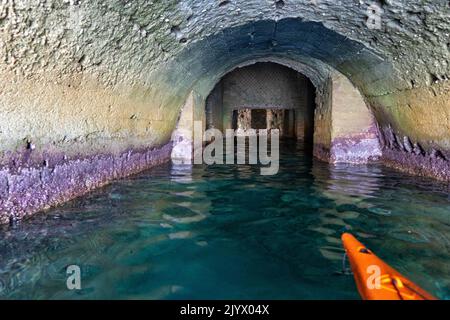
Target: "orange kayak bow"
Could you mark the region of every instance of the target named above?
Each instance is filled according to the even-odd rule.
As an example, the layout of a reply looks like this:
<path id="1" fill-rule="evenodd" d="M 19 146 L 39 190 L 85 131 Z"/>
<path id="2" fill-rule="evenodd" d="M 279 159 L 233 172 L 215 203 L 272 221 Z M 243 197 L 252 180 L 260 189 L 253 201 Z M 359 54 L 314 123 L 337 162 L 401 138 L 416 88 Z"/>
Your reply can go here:
<path id="1" fill-rule="evenodd" d="M 437 299 L 425 291 L 384 262 L 355 238 L 351 234 L 345 233 L 342 237 L 343 244 L 350 262 L 351 267 L 356 283 L 358 291 L 364 300 L 435 300 Z"/>

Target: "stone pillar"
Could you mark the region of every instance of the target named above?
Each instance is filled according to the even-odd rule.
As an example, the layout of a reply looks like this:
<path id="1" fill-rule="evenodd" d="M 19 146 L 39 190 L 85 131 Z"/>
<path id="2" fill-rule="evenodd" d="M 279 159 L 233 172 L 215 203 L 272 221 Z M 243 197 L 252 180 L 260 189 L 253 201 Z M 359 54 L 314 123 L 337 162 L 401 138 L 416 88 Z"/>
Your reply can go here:
<path id="1" fill-rule="evenodd" d="M 363 163 L 380 158 L 381 154 L 381 150 L 377 134 L 377 128 L 374 118 L 366 105 L 364 100 L 359 92 L 346 77 L 336 72 L 319 91 L 315 116 L 314 145 L 314 155 L 323 160 L 333 163 Z"/>
<path id="2" fill-rule="evenodd" d="M 176 130 L 172 133 L 172 139 L 173 147 L 171 155 L 172 162 L 178 164 L 185 164 L 192 163 L 193 155 L 193 132 L 194 110 L 194 99 L 192 93 L 191 93 L 181 111 L 180 119 L 179 119 Z"/>
<path id="3" fill-rule="evenodd" d="M 223 126 L 224 122 L 223 115 L 223 97 L 222 82 L 219 82 L 215 87 L 208 97 L 206 101 L 206 128 L 215 128 L 223 132 Z"/>
<path id="4" fill-rule="evenodd" d="M 267 112 L 266 119 L 266 127 L 269 131 L 272 127 L 273 121 L 273 114 L 271 109 L 267 109 L 266 112 Z"/>
<path id="5" fill-rule="evenodd" d="M 284 128 L 284 116 L 285 110 L 281 109 L 268 109 L 267 120 L 267 127 L 269 130 L 272 129 L 278 129 L 280 132 L 280 137 L 283 136 Z"/>
<path id="6" fill-rule="evenodd" d="M 246 131 L 250 129 L 251 129 L 251 109 L 241 109 L 239 110 L 238 111 L 237 126 L 237 130 L 242 131 Z"/>
<path id="7" fill-rule="evenodd" d="M 294 137 L 295 137 L 295 110 L 291 109 L 290 110 L 286 110 L 285 114 L 286 114 L 287 121 L 286 136 L 291 138 Z"/>
<path id="8" fill-rule="evenodd" d="M 295 127 L 296 135 L 298 140 L 305 140 L 306 124 L 307 119 L 308 119 L 306 115 L 308 107 L 308 90 L 309 92 L 308 84 L 309 80 L 303 76 L 297 75 L 297 87 L 299 92 L 298 97 L 298 107 L 295 113 L 295 121 L 296 129 Z"/>
<path id="9" fill-rule="evenodd" d="M 174 164 L 193 164 L 194 142 L 194 121 L 201 121 L 202 125 L 201 124 L 202 131 L 205 130 L 206 122 L 206 118 L 204 109 L 203 98 L 194 92 L 191 92 L 186 101 L 181 111 L 179 120 L 176 129 L 173 133 L 171 138 L 173 147 L 171 154 L 171 159 Z M 203 132 L 198 135 L 203 137 Z"/>
<path id="10" fill-rule="evenodd" d="M 332 79 L 328 78 L 318 89 L 318 94 L 316 98 L 316 103 L 314 123 L 314 133 L 313 142 L 314 146 L 313 151 L 314 156 L 324 161 L 329 161 L 330 159 L 331 138 L 332 116 L 331 110 L 332 106 Z"/>
<path id="11" fill-rule="evenodd" d="M 233 111 L 229 112 L 224 112 L 223 117 L 223 123 L 222 128 L 223 126 L 223 131 L 227 130 L 228 129 L 233 129 Z"/>

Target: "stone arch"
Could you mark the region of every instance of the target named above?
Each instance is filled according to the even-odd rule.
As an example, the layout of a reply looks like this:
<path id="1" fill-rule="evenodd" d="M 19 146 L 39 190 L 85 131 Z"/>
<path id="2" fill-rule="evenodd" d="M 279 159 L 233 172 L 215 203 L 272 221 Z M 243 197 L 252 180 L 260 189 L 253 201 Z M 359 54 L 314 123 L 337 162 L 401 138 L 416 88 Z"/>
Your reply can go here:
<path id="1" fill-rule="evenodd" d="M 378 131 L 376 121 L 359 90 L 341 73 L 333 68 L 321 62 L 312 59 L 304 58 L 299 61 L 277 56 L 265 56 L 244 61 L 235 66 L 217 74 L 206 87 L 212 90 L 223 77 L 235 70 L 263 62 L 275 63 L 292 69 L 308 77 L 315 86 L 316 90 L 316 109 L 314 119 L 314 155 L 321 160 L 333 163 L 366 163 L 370 161 L 379 159 L 381 155 L 381 150 L 378 138 Z M 173 136 L 174 150 L 171 157 L 177 161 L 191 163 L 193 150 L 192 144 L 193 130 L 193 121 L 197 120 L 205 122 L 205 117 L 204 113 L 207 95 L 199 93 L 193 89 L 183 107 L 178 124 Z M 203 129 L 207 126 L 203 123 Z"/>

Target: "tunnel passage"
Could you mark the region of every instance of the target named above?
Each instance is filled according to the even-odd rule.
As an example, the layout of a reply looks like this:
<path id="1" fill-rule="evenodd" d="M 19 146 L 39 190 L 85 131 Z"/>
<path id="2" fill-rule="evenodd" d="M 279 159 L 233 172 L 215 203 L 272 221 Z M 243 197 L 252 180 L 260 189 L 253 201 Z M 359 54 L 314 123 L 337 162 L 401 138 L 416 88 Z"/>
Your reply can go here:
<path id="1" fill-rule="evenodd" d="M 279 131 L 279 136 L 282 138 L 297 138 L 296 131 L 296 110 L 292 109 L 274 109 L 270 108 L 264 109 L 255 109 L 244 108 L 240 109 L 232 110 L 232 129 L 239 133 L 241 131 L 244 135 L 246 131 L 253 129 L 256 130 L 267 130 L 269 131 L 275 129 Z M 312 140 L 308 142 L 312 145 Z"/>
<path id="2" fill-rule="evenodd" d="M 238 68 L 224 76 L 216 85 L 206 100 L 206 129 L 215 128 L 221 130 L 228 129 L 241 130 L 245 131 L 249 129 L 279 129 L 281 137 L 307 140 L 312 145 L 315 101 L 315 88 L 307 77 L 292 69 L 279 64 L 268 62 L 258 62 L 254 64 Z"/>
<path id="3" fill-rule="evenodd" d="M 182 110 L 177 127 L 172 136 L 173 145 L 172 160 L 176 163 L 191 163 L 196 148 L 193 141 L 194 133 L 194 121 L 202 122 L 202 129 L 214 128 L 219 130 L 236 129 L 236 135 L 244 134 L 248 129 L 256 129 L 253 125 L 253 116 L 259 115 L 259 123 L 266 121 L 265 129 L 280 129 L 282 137 L 294 137 L 305 142 L 308 150 L 312 150 L 313 155 L 318 159 L 332 163 L 349 163 L 360 164 L 380 159 L 381 151 L 376 120 L 360 92 L 344 75 L 333 69 L 320 70 L 308 67 L 296 61 L 274 57 L 246 61 L 225 73 L 212 88 L 206 99 L 192 91 Z"/>
<path id="4" fill-rule="evenodd" d="M 450 181 L 450 68 L 448 0 L 406 1 L 321 1 L 292 0 L 283 2 L 254 0 L 220 2 L 208 0 L 150 1 L 69 1 L 45 0 L 38 4 L 34 1 L 7 1 L 0 6 L 2 38 L 0 42 L 0 76 L 7 81 L 0 82 L 0 223 L 23 217 L 80 195 L 116 179 L 168 160 L 180 147 L 182 156 L 192 152 L 189 132 L 193 120 L 204 120 L 206 99 L 220 79 L 237 67 L 258 62 L 273 62 L 287 66 L 307 76 L 316 88 L 316 110 L 314 118 L 314 155 L 329 162 L 367 160 L 375 148 L 383 163 L 411 173 Z M 368 10 L 374 2 L 383 8 L 380 29 L 368 28 Z M 381 143 L 377 150 L 375 137 L 377 133 Z"/>

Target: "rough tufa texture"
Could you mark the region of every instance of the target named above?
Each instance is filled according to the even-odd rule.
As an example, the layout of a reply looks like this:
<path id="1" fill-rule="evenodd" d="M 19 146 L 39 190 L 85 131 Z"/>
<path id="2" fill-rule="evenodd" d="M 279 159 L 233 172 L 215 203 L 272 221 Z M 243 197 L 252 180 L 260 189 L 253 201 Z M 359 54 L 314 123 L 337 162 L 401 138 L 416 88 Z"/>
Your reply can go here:
<path id="1" fill-rule="evenodd" d="M 168 160 L 172 146 L 169 144 L 159 149 L 145 150 L 131 150 L 119 155 L 97 155 L 93 157 L 74 159 L 68 161 L 52 158 L 46 159 L 42 167 L 23 167 L 19 166 L 7 168 L 0 171 L 0 223 L 12 223 L 38 211 L 57 205 L 109 183 L 111 180 L 137 173 Z"/>

